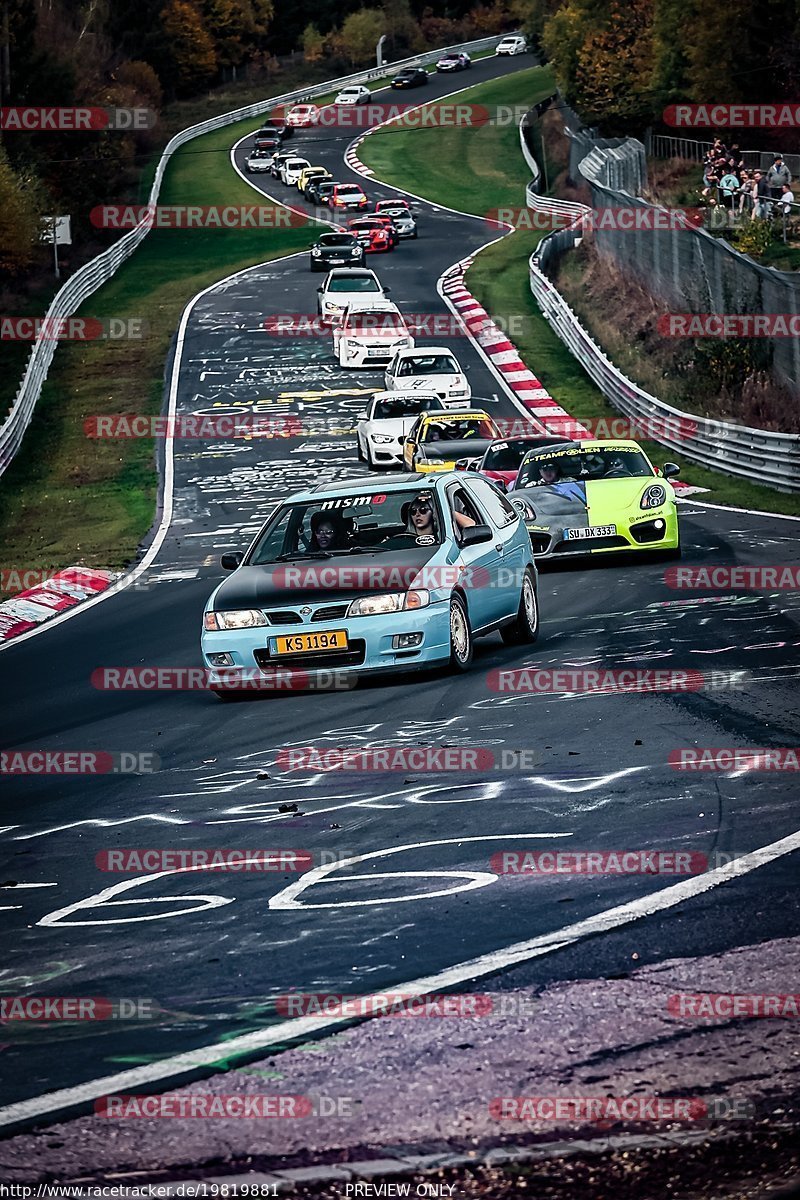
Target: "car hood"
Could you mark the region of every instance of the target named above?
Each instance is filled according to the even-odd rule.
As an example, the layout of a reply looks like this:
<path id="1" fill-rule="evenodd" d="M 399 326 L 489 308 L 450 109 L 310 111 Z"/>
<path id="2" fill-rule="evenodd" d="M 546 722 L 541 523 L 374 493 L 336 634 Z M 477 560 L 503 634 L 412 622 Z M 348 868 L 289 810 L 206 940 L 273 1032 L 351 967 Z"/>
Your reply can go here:
<path id="1" fill-rule="evenodd" d="M 643 515 L 646 510 L 640 510 L 640 497 L 647 486 L 664 481 L 656 477 L 637 477 L 594 481 L 590 480 L 569 482 L 521 489 L 512 491 L 511 496 L 523 496 L 533 506 L 537 521 L 543 524 L 558 523 L 579 513 L 583 513 L 593 525 L 610 522 L 633 509 L 633 515 Z M 666 503 L 671 502 L 670 488 L 665 485 Z"/>
<path id="2" fill-rule="evenodd" d="M 377 419 L 366 423 L 368 432 L 389 436 L 400 437 L 406 434 L 410 431 L 417 419 L 414 415 L 405 418 Z"/>
<path id="3" fill-rule="evenodd" d="M 370 553 L 336 556 L 329 559 L 300 558 L 284 563 L 240 567 L 221 583 L 213 594 L 210 606 L 215 611 L 253 608 L 264 609 L 287 608 L 297 612 L 299 607 L 321 605 L 337 600 L 350 600 L 366 593 L 405 590 L 417 572 L 427 565 L 434 556 L 445 553 L 442 546 L 419 547 L 412 544 L 406 549 L 385 553 Z"/>
<path id="4" fill-rule="evenodd" d="M 430 461 L 451 461 L 463 458 L 478 458 L 482 456 L 491 444 L 492 439 L 475 439 L 470 438 L 448 441 L 444 440 L 422 443 L 418 450 Z"/>
<path id="5" fill-rule="evenodd" d="M 453 386 L 458 381 L 463 377 L 453 374 L 440 374 L 428 376 L 411 376 L 394 380 L 394 390 L 429 392 L 436 393 L 441 390 L 446 390 Z"/>

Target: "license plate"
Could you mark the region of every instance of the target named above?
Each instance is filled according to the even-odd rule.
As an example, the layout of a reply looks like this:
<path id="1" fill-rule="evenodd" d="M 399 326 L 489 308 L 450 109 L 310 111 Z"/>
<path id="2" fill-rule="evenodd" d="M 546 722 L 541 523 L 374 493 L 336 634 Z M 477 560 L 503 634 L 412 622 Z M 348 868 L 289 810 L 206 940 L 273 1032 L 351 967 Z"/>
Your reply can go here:
<path id="1" fill-rule="evenodd" d="M 568 528 L 563 531 L 564 540 L 578 540 L 612 536 L 616 534 L 617 530 L 616 525 L 603 525 L 586 527 Z"/>
<path id="2" fill-rule="evenodd" d="M 345 260 L 342 258 L 335 257 L 337 258 L 331 258 L 328 260 L 331 264 L 335 265 L 339 264 L 343 264 Z"/>
<path id="3" fill-rule="evenodd" d="M 348 646 L 347 634 L 345 629 L 304 634 L 276 637 L 276 653 L 280 655 L 306 652 L 311 651 L 323 651 L 346 650 Z"/>

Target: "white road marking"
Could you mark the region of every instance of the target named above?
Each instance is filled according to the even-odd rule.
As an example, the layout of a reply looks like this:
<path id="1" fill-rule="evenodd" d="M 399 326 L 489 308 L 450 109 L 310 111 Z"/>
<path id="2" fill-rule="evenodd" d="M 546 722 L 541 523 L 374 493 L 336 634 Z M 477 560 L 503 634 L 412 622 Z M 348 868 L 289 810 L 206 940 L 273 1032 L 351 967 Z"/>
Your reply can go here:
<path id="1" fill-rule="evenodd" d="M 597 935 L 676 906 L 733 878 L 733 867 L 738 877 L 800 849 L 800 830 L 786 837 L 741 857 L 726 866 L 684 880 L 556 931 L 491 952 L 427 976 L 394 985 L 396 989 L 415 995 L 423 995 L 451 988 L 549 953 L 587 937 Z M 281 1043 L 342 1025 L 347 1018 L 320 1016 L 289 1019 L 273 1026 L 189 1052 L 46 1094 L 0 1109 L 0 1128 L 20 1121 L 53 1117 L 65 1108 L 86 1104 L 102 1096 L 130 1091 L 186 1076 L 201 1066 L 210 1068 L 233 1055 L 253 1054 Z"/>
<path id="2" fill-rule="evenodd" d="M 753 510 L 725 505 L 720 505 L 707 502 L 700 502 L 693 497 L 684 501 L 677 497 L 679 503 L 684 503 L 695 506 L 724 512 L 758 516 L 768 516 L 797 522 L 800 521 L 800 516 L 773 512 L 765 510 Z"/>

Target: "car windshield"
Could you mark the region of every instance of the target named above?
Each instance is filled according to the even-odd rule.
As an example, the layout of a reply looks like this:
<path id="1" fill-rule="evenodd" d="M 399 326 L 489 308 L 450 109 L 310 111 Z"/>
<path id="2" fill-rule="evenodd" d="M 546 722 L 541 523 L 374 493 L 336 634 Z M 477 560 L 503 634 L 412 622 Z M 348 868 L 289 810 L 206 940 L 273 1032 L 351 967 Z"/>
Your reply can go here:
<path id="1" fill-rule="evenodd" d="M 505 471 L 518 469 L 523 457 L 531 448 L 531 442 L 525 439 L 511 439 L 507 441 L 498 442 L 489 448 L 483 463 L 483 468 L 487 470 Z"/>
<path id="2" fill-rule="evenodd" d="M 437 397 L 419 396 L 414 394 L 404 395 L 399 393 L 395 396 L 387 397 L 375 402 L 372 420 L 389 419 L 396 419 L 417 414 L 435 409 L 441 409 L 441 403 Z"/>
<path id="3" fill-rule="evenodd" d="M 471 417 L 455 419 L 439 419 L 426 422 L 422 432 L 421 441 L 425 443 L 440 441 L 451 441 L 471 439 L 491 439 L 496 432 L 488 418 Z"/>
<path id="4" fill-rule="evenodd" d="M 362 194 L 361 188 L 357 185 L 339 184 L 337 188 L 339 194 Z"/>
<path id="5" fill-rule="evenodd" d="M 398 377 L 409 377 L 425 375 L 459 374 L 459 367 L 456 361 L 451 355 L 444 354 L 403 359 L 399 365 L 397 373 Z"/>
<path id="6" fill-rule="evenodd" d="M 410 215 L 409 211 L 407 208 L 400 206 L 388 206 L 379 209 L 378 212 L 380 216 L 397 217 L 406 217 Z"/>
<path id="7" fill-rule="evenodd" d="M 442 520 L 435 494 L 431 490 L 407 488 L 397 492 L 344 495 L 282 506 L 260 536 L 248 561 L 248 565 L 265 565 L 296 559 L 317 558 L 408 550 L 416 545 L 433 545 L 441 542 Z"/>
<path id="8" fill-rule="evenodd" d="M 332 292 L 379 292 L 381 288 L 376 279 L 370 276 L 337 276 L 330 280 L 327 291 Z"/>
<path id="9" fill-rule="evenodd" d="M 400 313 L 380 311 L 362 311 L 351 313 L 347 316 L 344 327 L 348 333 L 359 335 L 383 335 L 398 337 L 406 333 L 406 328 Z"/>
<path id="10" fill-rule="evenodd" d="M 578 480 L 606 480 L 635 477 L 653 477 L 653 471 L 641 451 L 628 447 L 605 446 L 600 448 L 535 453 L 522 464 L 517 483 L 518 488 Z"/>
<path id="11" fill-rule="evenodd" d="M 319 244 L 325 247 L 350 247 L 355 245 L 355 240 L 350 234 L 328 234 L 320 236 Z"/>

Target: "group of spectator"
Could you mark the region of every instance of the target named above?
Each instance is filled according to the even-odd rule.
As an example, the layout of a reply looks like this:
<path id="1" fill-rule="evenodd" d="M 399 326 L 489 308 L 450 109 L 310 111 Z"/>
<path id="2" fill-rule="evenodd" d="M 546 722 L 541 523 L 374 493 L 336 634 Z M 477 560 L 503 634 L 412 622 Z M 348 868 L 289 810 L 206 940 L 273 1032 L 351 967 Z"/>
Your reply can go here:
<path id="1" fill-rule="evenodd" d="M 774 216 L 787 216 L 791 215 L 794 196 L 791 188 L 792 176 L 780 153 L 775 155 L 771 166 L 765 171 L 748 168 L 736 143 L 727 148 L 720 138 L 716 138 L 703 160 L 703 187 L 701 193 L 709 209 L 723 209 L 726 223 L 749 212 L 751 219 L 768 219 Z"/>

